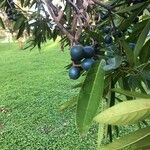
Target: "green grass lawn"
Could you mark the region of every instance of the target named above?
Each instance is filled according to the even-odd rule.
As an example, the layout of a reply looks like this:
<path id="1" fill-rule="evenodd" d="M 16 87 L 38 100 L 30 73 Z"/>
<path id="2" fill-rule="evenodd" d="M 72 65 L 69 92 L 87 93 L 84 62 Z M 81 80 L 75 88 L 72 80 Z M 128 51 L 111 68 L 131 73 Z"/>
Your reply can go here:
<path id="1" fill-rule="evenodd" d="M 28 50 L 24 51 L 18 49 L 17 45 L 13 44 L 0 44 L 0 150 L 91 150 L 95 149 L 94 145 L 95 145 L 94 141 L 96 134 L 92 134 L 97 131 L 91 129 L 87 137 L 81 138 L 80 137 L 77 130 L 75 126 L 75 111 L 68 110 L 63 113 L 59 111 L 59 106 L 70 97 L 75 95 L 79 91 L 70 89 L 75 84 L 80 82 L 78 81 L 73 81 L 69 79 L 67 72 L 64 67 L 70 62 L 70 58 L 68 50 L 66 48 L 65 52 L 61 52 L 57 43 L 50 42 L 44 46 L 40 53 L 36 48 L 32 51 Z"/>

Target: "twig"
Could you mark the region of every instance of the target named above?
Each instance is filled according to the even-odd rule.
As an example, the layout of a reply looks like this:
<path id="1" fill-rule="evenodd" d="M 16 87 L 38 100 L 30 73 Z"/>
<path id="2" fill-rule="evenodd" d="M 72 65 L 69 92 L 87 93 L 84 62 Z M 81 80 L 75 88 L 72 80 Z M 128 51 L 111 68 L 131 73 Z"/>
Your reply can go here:
<path id="1" fill-rule="evenodd" d="M 111 20 L 114 31 L 116 32 L 116 28 L 112 15 L 112 13 L 113 9 L 112 11 L 113 7 L 112 6 L 108 6 L 96 0 L 93 0 L 94 2 L 104 8 L 109 12 L 110 16 L 110 20 Z"/>
<path id="2" fill-rule="evenodd" d="M 79 27 L 75 35 L 75 41 L 79 41 L 78 40 L 82 32 L 82 22 L 80 17 L 78 17 L 77 20 L 79 24 Z"/>
<path id="3" fill-rule="evenodd" d="M 109 11 L 110 16 L 110 20 L 111 20 L 114 32 L 116 32 L 116 26 L 113 19 L 112 14 L 112 13 L 113 12 Z"/>
<path id="4" fill-rule="evenodd" d="M 67 2 L 71 4 L 71 5 L 75 10 L 78 14 L 82 16 L 87 23 L 87 20 L 85 16 L 81 13 L 79 8 L 71 1 L 70 0 L 66 0 Z"/>
<path id="5" fill-rule="evenodd" d="M 54 13 L 52 7 L 51 9 L 51 5 L 52 3 L 47 0 L 44 0 L 44 2 L 46 5 L 48 9 L 49 13 L 50 15 L 51 13 L 51 16 L 54 20 L 57 25 L 60 29 L 68 38 L 68 40 L 69 38 L 72 43 L 75 39 L 74 38 L 66 29 L 58 20 Z"/>

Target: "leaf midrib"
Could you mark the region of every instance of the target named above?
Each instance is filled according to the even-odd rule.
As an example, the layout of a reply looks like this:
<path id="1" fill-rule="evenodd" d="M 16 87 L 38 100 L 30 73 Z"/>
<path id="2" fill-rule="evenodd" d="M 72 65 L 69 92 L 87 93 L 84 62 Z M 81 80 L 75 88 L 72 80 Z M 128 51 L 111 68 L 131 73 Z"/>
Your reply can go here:
<path id="1" fill-rule="evenodd" d="M 93 81 L 93 85 L 95 85 L 95 82 L 99 73 L 102 63 L 103 62 L 101 62 L 98 67 L 98 68 L 97 72 L 95 76 L 95 80 Z M 87 111 L 89 107 L 89 103 L 90 104 L 89 102 L 88 104 L 86 108 L 86 112 L 84 116 L 83 125 L 85 122 L 85 118 L 87 115 Z M 91 97 L 92 94 L 91 93 L 93 93 L 93 89 L 94 89 L 93 87 L 90 93 L 90 94 L 89 101 L 90 103 L 90 100 L 92 96 Z"/>
<path id="2" fill-rule="evenodd" d="M 150 132 L 146 133 L 145 132 L 147 132 L 147 126 L 146 128 L 140 129 L 141 131 L 142 129 L 142 136 L 141 133 L 137 133 L 136 135 L 133 131 L 133 133 L 130 133 L 135 135 L 131 135 L 134 136 L 138 137 L 135 139 L 136 140 L 130 142 L 130 141 L 121 147 L 121 145 L 119 148 L 119 146 L 115 149 L 118 150 L 119 150 L 126 147 L 127 146 L 132 145 L 136 143 L 141 140 L 150 135 Z M 113 147 L 114 149 L 114 147 L 113 143 L 111 144 L 110 145 L 101 147 L 102 150 L 108 150 L 108 148 Z M 115 142 L 117 143 L 122 141 L 121 140 L 125 140 L 123 139 L 125 138 L 123 137 L 120 138 L 124 138 L 120 140 L 120 139 L 119 139 L 113 142 Z M 136 131 L 134 132 L 137 132 L 139 130 Z M 128 137 L 130 134 L 127 135 Z M 144 129 L 144 133 L 143 132 Z"/>
<path id="3" fill-rule="evenodd" d="M 122 147 L 115 149 L 118 150 L 121 148 L 125 148 L 125 147 L 133 144 L 137 142 L 150 135 L 150 133 L 149 133 L 145 135 L 140 138 L 139 138 L 136 140 L 130 143 L 125 145 Z"/>
<path id="4" fill-rule="evenodd" d="M 118 115 L 114 115 L 110 118 L 118 117 L 117 116 L 127 115 L 125 114 L 130 114 L 141 111 L 147 110 L 145 107 L 144 109 L 140 109 L 136 111 L 131 111 L 130 113 L 126 113 Z M 150 107 L 148 108 L 149 110 L 150 108 Z"/>

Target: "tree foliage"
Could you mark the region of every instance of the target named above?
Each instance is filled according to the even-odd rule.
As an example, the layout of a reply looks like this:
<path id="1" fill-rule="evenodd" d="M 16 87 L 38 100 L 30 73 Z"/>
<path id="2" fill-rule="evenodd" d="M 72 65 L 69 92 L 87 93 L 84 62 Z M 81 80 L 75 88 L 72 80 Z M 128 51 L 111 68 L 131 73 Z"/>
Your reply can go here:
<path id="1" fill-rule="evenodd" d="M 76 118 L 76 123 L 80 133 L 82 134 L 86 134 L 94 120 L 99 123 L 99 136 L 98 149 L 121 149 L 129 146 L 133 149 L 139 148 L 142 149 L 149 147 L 150 129 L 147 127 L 138 130 L 117 140 L 110 144 L 101 146 L 101 141 L 108 140 L 112 142 L 114 135 L 118 134 L 119 125 L 125 125 L 129 123 L 136 123 L 139 125 L 148 126 L 147 120 L 150 116 L 150 106 L 149 95 L 148 95 L 150 87 L 150 30 L 150 0 L 115 0 L 109 1 L 87 0 L 62 0 L 62 6 L 57 5 L 51 0 L 21 0 L 14 4 L 12 0 L 0 0 L 0 9 L 6 12 L 9 19 L 13 25 L 13 31 L 17 33 L 17 38 L 20 38 L 24 32 L 28 33 L 29 39 L 26 47 L 33 47 L 37 46 L 41 49 L 41 44 L 50 39 L 56 40 L 57 36 L 61 37 L 60 41 L 62 49 L 67 46 L 72 47 L 77 45 L 84 46 L 88 45 L 94 47 L 94 54 L 91 56 L 94 61 L 94 65 L 90 64 L 90 69 L 88 71 L 84 69 L 80 61 L 78 62 L 72 59 L 72 62 L 65 68 L 75 67 L 79 67 L 85 79 L 82 83 L 78 84 L 73 88 L 81 88 L 79 95 L 74 97 L 69 101 L 62 105 L 61 110 L 75 106 L 77 107 Z M 5 26 L 1 17 L 0 20 L 0 25 L 4 28 Z M 73 71 L 75 79 L 79 77 L 79 74 Z M 114 130 L 113 125 L 118 130 Z"/>

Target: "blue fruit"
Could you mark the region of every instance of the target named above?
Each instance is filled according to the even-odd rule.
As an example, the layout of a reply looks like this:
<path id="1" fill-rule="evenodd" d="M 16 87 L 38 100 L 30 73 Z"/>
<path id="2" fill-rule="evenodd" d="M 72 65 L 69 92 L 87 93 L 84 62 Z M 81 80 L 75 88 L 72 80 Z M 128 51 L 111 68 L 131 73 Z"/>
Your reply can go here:
<path id="1" fill-rule="evenodd" d="M 107 44 L 111 44 L 113 40 L 111 36 L 110 35 L 106 35 L 104 38 L 104 42 Z"/>
<path id="2" fill-rule="evenodd" d="M 134 49 L 136 44 L 134 43 L 129 43 L 129 47 L 132 49 Z"/>
<path id="3" fill-rule="evenodd" d="M 77 61 L 81 60 L 83 57 L 83 46 L 79 45 L 76 45 L 72 47 L 70 53 L 72 60 Z"/>
<path id="4" fill-rule="evenodd" d="M 85 46 L 83 50 L 83 51 L 84 58 L 90 58 L 94 56 L 95 51 L 93 47 L 91 46 Z"/>
<path id="5" fill-rule="evenodd" d="M 121 31 L 117 31 L 112 35 L 119 38 L 120 38 L 124 35 L 123 34 Z"/>
<path id="6" fill-rule="evenodd" d="M 77 79 L 80 77 L 80 68 L 78 67 L 72 66 L 69 70 L 69 75 L 70 79 L 76 80 Z"/>
<path id="7" fill-rule="evenodd" d="M 81 66 L 84 70 L 88 71 L 92 65 L 92 63 L 93 65 L 95 61 L 92 59 L 84 59 L 81 64 Z"/>
<path id="8" fill-rule="evenodd" d="M 105 14 L 101 14 L 101 19 L 104 20 L 107 18 L 108 18 L 109 14 L 107 13 Z"/>
<path id="9" fill-rule="evenodd" d="M 105 28 L 104 26 L 103 32 L 107 34 L 110 32 L 111 32 L 111 27 L 110 26 L 106 26 Z"/>

